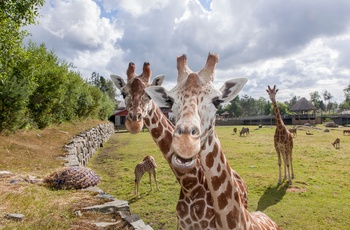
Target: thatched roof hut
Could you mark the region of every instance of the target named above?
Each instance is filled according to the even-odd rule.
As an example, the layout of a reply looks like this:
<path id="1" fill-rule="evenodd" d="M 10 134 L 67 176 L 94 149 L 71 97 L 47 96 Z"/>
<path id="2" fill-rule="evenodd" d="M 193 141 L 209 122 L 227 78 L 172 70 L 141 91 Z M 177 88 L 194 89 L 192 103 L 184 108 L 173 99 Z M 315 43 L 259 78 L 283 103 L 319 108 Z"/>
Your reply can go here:
<path id="1" fill-rule="evenodd" d="M 294 105 L 292 107 L 290 110 L 293 112 L 305 112 L 314 111 L 318 109 L 304 97 L 302 98 Z"/>
<path id="2" fill-rule="evenodd" d="M 316 120 L 316 112 L 317 108 L 305 98 L 303 96 L 297 103 L 291 107 L 290 111 L 296 113 L 293 116 L 292 124 L 297 125 L 295 124 L 302 125 L 303 125 L 307 123 L 312 124 L 316 124 L 321 122 Z"/>

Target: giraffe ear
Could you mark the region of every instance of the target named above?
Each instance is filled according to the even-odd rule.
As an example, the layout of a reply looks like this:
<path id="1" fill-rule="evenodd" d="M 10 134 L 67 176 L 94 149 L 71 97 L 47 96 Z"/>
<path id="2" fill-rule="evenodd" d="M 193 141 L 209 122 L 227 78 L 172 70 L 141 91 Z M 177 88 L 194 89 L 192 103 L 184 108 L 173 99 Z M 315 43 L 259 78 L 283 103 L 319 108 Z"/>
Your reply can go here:
<path id="1" fill-rule="evenodd" d="M 120 89 L 126 85 L 126 84 L 124 80 L 120 76 L 116 75 L 110 75 L 110 77 L 114 83 L 116 87 L 120 90 L 122 90 Z"/>
<path id="2" fill-rule="evenodd" d="M 151 84 L 151 86 L 161 86 L 164 80 L 165 76 L 166 75 L 159 75 L 157 76 L 153 79 L 153 80 Z"/>
<path id="3" fill-rule="evenodd" d="M 224 102 L 228 102 L 235 98 L 237 95 L 241 90 L 248 80 L 249 79 L 243 78 L 235 78 L 237 79 L 232 79 L 225 82 L 225 83 L 220 89 L 220 90 L 222 94 L 221 100 Z"/>
<path id="4" fill-rule="evenodd" d="M 146 87 L 145 90 L 149 97 L 151 97 L 154 102 L 159 106 L 157 107 L 162 107 L 171 108 L 173 103 L 173 99 L 168 96 L 168 91 L 164 90 L 166 89 L 160 86 L 148 86 L 150 87 Z"/>

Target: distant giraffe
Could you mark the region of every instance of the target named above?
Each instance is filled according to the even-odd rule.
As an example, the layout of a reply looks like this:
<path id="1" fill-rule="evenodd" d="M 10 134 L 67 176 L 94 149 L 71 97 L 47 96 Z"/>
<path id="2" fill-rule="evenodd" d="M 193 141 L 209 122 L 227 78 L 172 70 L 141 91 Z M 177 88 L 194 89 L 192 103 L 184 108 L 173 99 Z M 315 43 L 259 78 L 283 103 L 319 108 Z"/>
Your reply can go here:
<path id="1" fill-rule="evenodd" d="M 294 177 L 294 173 L 292 163 L 293 138 L 292 134 L 288 131 L 282 119 L 276 102 L 275 97 L 278 91 L 275 86 L 271 89 L 269 85 L 267 91 L 272 102 L 274 108 L 274 112 L 276 120 L 276 129 L 274 137 L 274 145 L 278 156 L 279 174 L 278 184 L 282 184 L 281 173 L 281 166 L 282 162 L 281 158 L 283 158 L 284 166 L 284 180 L 286 180 L 288 175 L 288 180 L 290 185 L 292 184 L 292 180 Z"/>
<path id="2" fill-rule="evenodd" d="M 340 147 L 340 139 L 338 138 L 336 138 L 334 142 L 331 144 L 337 149 L 341 148 Z"/>
<path id="3" fill-rule="evenodd" d="M 152 156 L 146 156 L 141 163 L 137 164 L 135 167 L 134 174 L 135 172 L 135 189 L 134 193 L 136 194 L 138 198 L 140 197 L 139 192 L 139 184 L 143 175 L 147 172 L 149 173 L 150 189 L 152 192 L 152 180 L 151 178 L 153 173 L 154 180 L 156 184 L 157 189 L 159 192 L 158 182 L 157 184 L 156 175 L 156 168 L 157 166 L 155 160 Z"/>

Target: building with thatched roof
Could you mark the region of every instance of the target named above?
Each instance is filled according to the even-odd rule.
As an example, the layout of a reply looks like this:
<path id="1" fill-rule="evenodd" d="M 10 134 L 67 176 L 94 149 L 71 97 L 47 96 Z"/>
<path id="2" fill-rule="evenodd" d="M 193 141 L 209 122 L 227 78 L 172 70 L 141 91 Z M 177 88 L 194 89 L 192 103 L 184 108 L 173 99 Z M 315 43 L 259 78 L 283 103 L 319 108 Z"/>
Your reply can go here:
<path id="1" fill-rule="evenodd" d="M 322 123 L 320 118 L 316 118 L 316 112 L 317 108 L 305 98 L 303 97 L 294 105 L 292 107 L 289 111 L 294 112 L 292 123 L 294 125 L 303 125 L 306 123 L 313 125 Z"/>

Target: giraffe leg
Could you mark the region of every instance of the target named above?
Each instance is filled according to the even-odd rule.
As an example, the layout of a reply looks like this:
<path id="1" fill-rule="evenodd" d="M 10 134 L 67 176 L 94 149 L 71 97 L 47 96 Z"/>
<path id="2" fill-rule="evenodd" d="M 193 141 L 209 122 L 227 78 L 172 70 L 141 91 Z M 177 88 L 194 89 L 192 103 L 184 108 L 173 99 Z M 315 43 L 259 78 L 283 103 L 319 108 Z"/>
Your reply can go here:
<path id="1" fill-rule="evenodd" d="M 281 160 L 282 162 L 280 153 L 277 149 L 278 160 L 279 172 L 278 184 L 281 184 L 282 183 L 281 174 L 281 164 L 282 164 Z"/>
<path id="2" fill-rule="evenodd" d="M 286 155 L 283 156 L 284 166 L 284 180 L 286 180 L 287 178 L 287 167 L 288 169 L 288 177 L 289 179 L 289 165 L 288 160 L 286 156 Z"/>
<path id="3" fill-rule="evenodd" d="M 292 182 L 290 170 L 290 166 L 289 162 L 287 162 L 287 166 L 288 178 L 289 185 L 292 185 Z"/>
<path id="4" fill-rule="evenodd" d="M 152 191 L 152 185 L 151 174 L 153 173 L 149 172 L 149 176 L 150 186 L 150 191 Z"/>
<path id="5" fill-rule="evenodd" d="M 158 186 L 157 180 L 156 177 L 156 171 L 155 169 L 153 173 L 155 184 L 156 182 L 156 187 L 158 191 L 160 190 Z"/>
<path id="6" fill-rule="evenodd" d="M 134 194 L 139 198 L 140 198 L 139 191 L 139 184 L 135 179 L 135 187 Z"/>
<path id="7" fill-rule="evenodd" d="M 291 172 L 291 176 L 293 180 L 294 178 L 294 173 L 292 161 L 292 153 L 290 156 L 290 162 Z"/>

